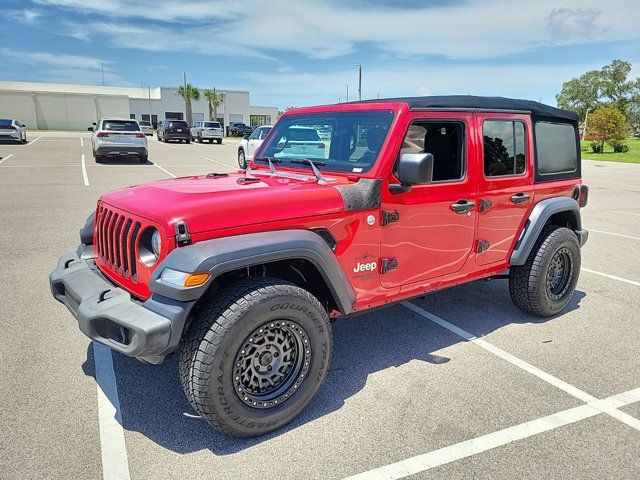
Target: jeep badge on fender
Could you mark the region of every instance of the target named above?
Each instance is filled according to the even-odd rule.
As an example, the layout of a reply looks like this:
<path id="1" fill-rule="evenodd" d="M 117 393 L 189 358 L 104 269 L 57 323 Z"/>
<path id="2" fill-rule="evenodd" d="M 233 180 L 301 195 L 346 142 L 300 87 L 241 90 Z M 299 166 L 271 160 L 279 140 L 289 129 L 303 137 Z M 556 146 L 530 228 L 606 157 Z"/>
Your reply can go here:
<path id="1" fill-rule="evenodd" d="M 563 310 L 571 299 L 580 273 L 581 249 L 589 234 L 581 225 L 580 207 L 587 205 L 588 188 L 582 184 L 577 114 L 531 101 L 469 96 L 443 96 L 377 100 L 289 110 L 282 115 L 237 173 L 204 175 L 139 185 L 103 195 L 81 231 L 79 247 L 63 256 L 50 276 L 51 294 L 71 311 L 83 333 L 121 353 L 157 365 L 170 353 L 177 352 L 182 389 L 194 409 L 215 428 L 230 435 L 250 437 L 273 431 L 292 421 L 322 388 L 332 355 L 332 319 L 483 278 L 502 277 L 508 269 L 510 297 L 519 308 L 533 315 L 552 316 Z"/>

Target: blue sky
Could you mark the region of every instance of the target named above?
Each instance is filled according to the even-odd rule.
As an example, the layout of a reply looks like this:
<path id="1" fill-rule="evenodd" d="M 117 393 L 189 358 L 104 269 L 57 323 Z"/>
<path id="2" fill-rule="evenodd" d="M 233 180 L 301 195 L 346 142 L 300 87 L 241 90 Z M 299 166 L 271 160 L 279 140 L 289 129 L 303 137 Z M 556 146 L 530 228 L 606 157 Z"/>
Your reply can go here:
<path id="1" fill-rule="evenodd" d="M 427 0 L 406 0 L 399 2 L 380 0 L 282 0 L 269 2 L 237 0 L 3 0 L 0 15 L 0 80 L 102 84 L 101 63 L 104 63 L 105 84 L 117 86 L 174 86 L 182 82 L 182 69 L 188 70 L 188 81 L 199 87 L 251 90 L 253 105 L 288 107 L 344 101 L 348 84 L 351 101 L 357 98 L 357 63 L 363 63 L 363 98 L 439 94 L 499 95 L 528 98 L 553 104 L 562 82 L 593 68 L 599 68 L 617 57 L 634 63 L 633 76 L 640 76 L 640 2 L 636 0 L 603 1 Z"/>

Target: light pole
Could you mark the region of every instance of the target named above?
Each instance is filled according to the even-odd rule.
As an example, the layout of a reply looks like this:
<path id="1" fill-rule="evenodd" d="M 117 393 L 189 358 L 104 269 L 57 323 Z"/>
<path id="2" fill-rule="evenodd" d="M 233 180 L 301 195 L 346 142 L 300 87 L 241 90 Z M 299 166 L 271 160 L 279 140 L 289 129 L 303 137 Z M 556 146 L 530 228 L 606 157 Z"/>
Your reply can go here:
<path id="1" fill-rule="evenodd" d="M 183 72 L 183 85 L 186 91 L 187 79 L 186 70 L 182 70 Z"/>
<path id="2" fill-rule="evenodd" d="M 149 122 L 152 123 L 151 104 L 150 87 L 150 83 L 147 83 L 148 91 L 148 95 L 149 113 Z"/>
<path id="3" fill-rule="evenodd" d="M 345 84 L 346 90 L 346 102 L 349 102 L 349 85 L 347 84 Z"/>
<path id="4" fill-rule="evenodd" d="M 362 64 L 356 64 L 354 65 L 358 67 L 359 78 L 358 76 L 358 100 L 361 101 L 362 99 L 361 91 L 362 85 Z"/>

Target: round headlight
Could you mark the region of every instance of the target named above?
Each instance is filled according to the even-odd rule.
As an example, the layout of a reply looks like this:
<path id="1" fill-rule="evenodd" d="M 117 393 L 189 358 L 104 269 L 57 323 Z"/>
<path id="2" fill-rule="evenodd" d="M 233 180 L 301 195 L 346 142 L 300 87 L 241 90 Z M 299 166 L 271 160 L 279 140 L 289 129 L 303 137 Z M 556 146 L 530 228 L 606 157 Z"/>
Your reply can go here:
<path id="1" fill-rule="evenodd" d="M 140 257 L 140 261 L 147 267 L 151 267 L 157 262 L 160 255 L 161 245 L 161 237 L 159 231 L 155 228 L 149 227 L 141 234 L 138 249 Z"/>
<path id="2" fill-rule="evenodd" d="M 154 230 L 151 239 L 151 244 L 153 253 L 158 257 L 160 256 L 161 246 L 161 238 L 160 234 L 158 230 Z"/>

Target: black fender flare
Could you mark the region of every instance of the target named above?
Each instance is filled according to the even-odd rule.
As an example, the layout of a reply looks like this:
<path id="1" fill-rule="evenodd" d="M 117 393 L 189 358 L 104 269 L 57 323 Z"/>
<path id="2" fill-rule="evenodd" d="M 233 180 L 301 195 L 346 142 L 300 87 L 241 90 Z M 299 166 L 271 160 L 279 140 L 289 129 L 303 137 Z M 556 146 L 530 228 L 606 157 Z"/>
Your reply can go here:
<path id="1" fill-rule="evenodd" d="M 346 315 L 352 312 L 356 301 L 355 293 L 345 273 L 332 250 L 318 234 L 307 230 L 281 230 L 224 237 L 198 242 L 188 246 L 174 249 L 156 268 L 150 280 L 149 287 L 153 294 L 171 298 L 180 301 L 190 301 L 197 300 L 221 274 L 242 268 L 288 259 L 303 259 L 312 263 L 321 274 L 335 301 L 340 312 Z M 165 267 L 187 273 L 208 272 L 212 275 L 203 286 L 192 288 L 180 288 L 163 282 L 160 277 Z"/>
<path id="2" fill-rule="evenodd" d="M 524 265 L 535 243 L 547 222 L 552 215 L 563 212 L 569 212 L 574 216 L 576 228 L 575 231 L 579 238 L 580 244 L 583 245 L 586 240 L 588 231 L 582 230 L 579 205 L 574 198 L 564 197 L 554 197 L 545 199 L 537 203 L 533 208 L 511 255 L 510 260 L 510 265 Z"/>

